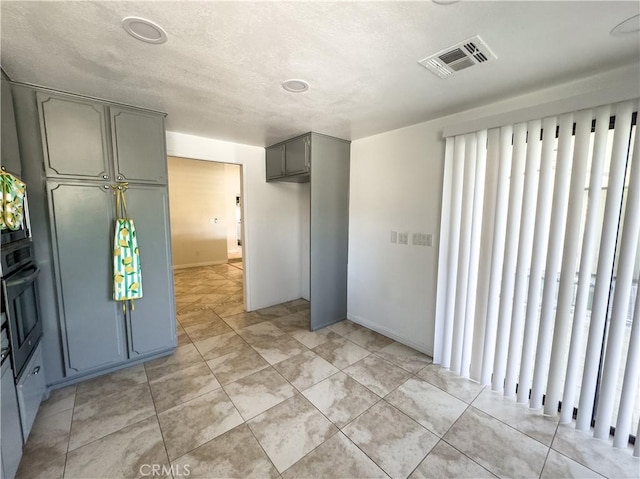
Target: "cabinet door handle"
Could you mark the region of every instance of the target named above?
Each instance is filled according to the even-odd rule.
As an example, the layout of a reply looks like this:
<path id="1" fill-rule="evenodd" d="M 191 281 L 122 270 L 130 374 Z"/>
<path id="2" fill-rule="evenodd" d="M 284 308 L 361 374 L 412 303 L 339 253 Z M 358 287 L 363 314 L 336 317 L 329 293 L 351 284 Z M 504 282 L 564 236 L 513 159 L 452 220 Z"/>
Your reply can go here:
<path id="1" fill-rule="evenodd" d="M 104 187 L 103 188 L 106 190 L 107 190 L 111 187 L 110 186 L 106 184 L 102 186 Z"/>
<path id="2" fill-rule="evenodd" d="M 102 178 L 105 180 L 108 180 L 109 179 L 109 175 L 105 175 L 107 174 L 103 175 L 102 174 Z"/>
<path id="3" fill-rule="evenodd" d="M 117 180 L 121 181 L 122 180 L 125 178 L 121 175 L 118 175 L 117 178 Z"/>
<path id="4" fill-rule="evenodd" d="M 40 370 L 40 366 L 37 366 L 33 369 L 32 374 L 35 375 L 39 374 Z"/>

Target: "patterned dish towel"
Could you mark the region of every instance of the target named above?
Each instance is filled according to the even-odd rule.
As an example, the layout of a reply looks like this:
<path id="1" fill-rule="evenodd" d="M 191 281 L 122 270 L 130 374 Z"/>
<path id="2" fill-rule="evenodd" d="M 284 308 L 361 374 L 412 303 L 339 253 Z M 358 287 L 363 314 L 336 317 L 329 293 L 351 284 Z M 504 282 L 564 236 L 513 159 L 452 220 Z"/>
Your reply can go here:
<path id="1" fill-rule="evenodd" d="M 113 191 L 116 196 L 117 212 L 118 218 L 116 219 L 113 256 L 114 262 L 113 282 L 114 280 L 113 300 L 122 301 L 124 311 L 126 301 L 131 301 L 131 306 L 133 311 L 133 300 L 142 298 L 143 294 L 142 287 L 142 277 L 139 251 L 134 221 L 127 217 L 126 205 L 124 195 L 126 184 L 118 184 Z"/>
<path id="2" fill-rule="evenodd" d="M 19 179 L 13 175 L 3 170 L 0 172 L 1 182 L 2 198 L 0 202 L 0 230 L 10 229 L 15 231 L 22 227 L 24 216 L 24 200 L 26 189 L 26 185 Z"/>

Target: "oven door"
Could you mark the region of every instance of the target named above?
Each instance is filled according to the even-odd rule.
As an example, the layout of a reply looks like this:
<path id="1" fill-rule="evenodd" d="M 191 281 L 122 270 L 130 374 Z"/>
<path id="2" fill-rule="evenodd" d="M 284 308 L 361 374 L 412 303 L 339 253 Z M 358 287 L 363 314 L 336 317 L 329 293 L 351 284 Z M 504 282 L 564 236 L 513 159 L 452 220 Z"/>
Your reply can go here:
<path id="1" fill-rule="evenodd" d="M 42 334 L 42 324 L 40 320 L 37 285 L 37 278 L 40 270 L 36 264 L 31 263 L 2 280 L 6 305 L 5 305 L 11 339 L 11 351 L 13 360 L 15 377 L 19 375 L 32 352 L 36 347 Z"/>

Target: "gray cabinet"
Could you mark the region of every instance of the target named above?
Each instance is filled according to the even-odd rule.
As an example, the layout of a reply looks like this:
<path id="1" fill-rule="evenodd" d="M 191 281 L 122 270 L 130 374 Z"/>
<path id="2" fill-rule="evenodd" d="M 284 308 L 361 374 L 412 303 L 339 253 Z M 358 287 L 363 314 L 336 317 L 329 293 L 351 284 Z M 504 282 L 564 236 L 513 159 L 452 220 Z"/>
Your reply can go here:
<path id="1" fill-rule="evenodd" d="M 65 95 L 37 92 L 37 102 L 39 113 L 45 163 L 44 168 L 47 177 L 58 178 L 77 178 L 110 180 L 112 175 L 108 150 L 108 138 L 106 120 L 106 110 L 103 104 L 80 98 Z"/>
<path id="2" fill-rule="evenodd" d="M 348 217 L 349 205 L 350 142 L 311 132 L 266 148 L 266 161 L 267 181 L 276 182 L 281 181 L 310 182 L 310 195 L 309 294 L 311 302 L 310 313 L 310 328 L 315 330 L 346 318 L 347 308 Z"/>
<path id="3" fill-rule="evenodd" d="M 127 301 L 124 312 L 121 303 L 112 300 L 112 257 L 108 254 L 113 248 L 113 229 L 116 211 L 112 185 L 108 183 L 88 184 L 81 182 L 62 182 L 48 181 L 47 185 L 53 234 L 58 291 L 59 314 L 62 318 L 67 374 L 82 373 L 118 364 L 131 359 L 170 349 L 176 345 L 175 311 L 172 280 L 168 196 L 166 188 L 130 184 L 125 194 L 129 216 L 134 219 L 139 244 L 143 278 L 143 297 L 135 301 L 133 307 Z"/>
<path id="4" fill-rule="evenodd" d="M 164 123 L 164 114 L 31 86 L 12 83 L 18 135 L 23 161 L 23 177 L 29 186 L 30 211 L 36 260 L 40 268 L 39 293 L 43 319 L 44 358 L 47 365 L 47 385 L 58 387 L 125 366 L 133 361 L 150 359 L 171 352 L 177 345 L 172 271 Z M 135 220 L 140 245 L 144 296 L 131 305 L 113 301 L 113 239 L 116 209 L 113 188 L 125 181 L 128 185 L 126 196 L 129 215 Z"/>
<path id="5" fill-rule="evenodd" d="M 311 134 L 304 135 L 266 148 L 266 177 L 268 181 L 307 182 L 311 179 L 309 176 L 311 169 Z"/>
<path id="6" fill-rule="evenodd" d="M 89 179 L 104 181 L 126 181 L 155 184 L 167 184 L 167 163 L 157 160 L 166 157 L 163 116 L 153 112 L 112 105 L 71 95 L 38 91 L 37 97 L 45 165 L 45 173 L 48 178 Z"/>
<path id="7" fill-rule="evenodd" d="M 18 141 L 11 89 L 10 83 L 2 79 L 1 82 L 1 140 L 0 144 L 1 160 L 1 164 L 7 171 L 21 177 L 21 168 L 20 153 Z"/>
<path id="8" fill-rule="evenodd" d="M 13 479 L 16 474 L 22 454 L 23 439 L 22 435 L 16 390 L 13 373 L 10 364 L 10 360 L 6 360 L 2 366 L 0 393 L 0 405 L 1 409 L 0 418 L 0 446 L 3 478 L 8 479 Z"/>
<path id="9" fill-rule="evenodd" d="M 110 113 L 115 174 L 115 180 L 144 183 L 167 184 L 167 161 L 157 161 L 161 158 L 166 158 L 163 117 L 155 114 L 133 109 L 121 107 L 109 107 Z"/>
<path id="10" fill-rule="evenodd" d="M 46 391 L 46 387 L 44 365 L 42 354 L 42 343 L 40 343 L 29 360 L 19 377 L 16 385 L 24 443 L 26 443 L 40 405 Z"/>
<path id="11" fill-rule="evenodd" d="M 66 370 L 68 374 L 80 373 L 115 364 L 126 359 L 124 329 L 121 305 L 111 300 L 112 257 L 108 254 L 113 248 L 114 197 L 110 183 L 61 182 L 49 181 L 47 187 L 58 299 L 59 316 L 61 321 Z"/>

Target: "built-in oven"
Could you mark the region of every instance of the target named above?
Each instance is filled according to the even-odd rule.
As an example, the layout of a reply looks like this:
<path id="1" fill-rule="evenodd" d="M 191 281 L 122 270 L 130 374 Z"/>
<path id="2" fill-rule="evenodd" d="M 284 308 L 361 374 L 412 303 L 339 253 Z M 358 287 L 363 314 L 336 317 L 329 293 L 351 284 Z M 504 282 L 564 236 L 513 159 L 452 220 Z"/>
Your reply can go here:
<path id="1" fill-rule="evenodd" d="M 5 314 L 7 319 L 14 374 L 18 377 L 38 344 L 42 335 L 42 324 L 40 317 L 37 283 L 39 269 L 34 261 L 33 252 L 33 246 L 29 237 L 21 240 L 4 245 L 0 255 L 2 271 L 2 310 Z"/>

